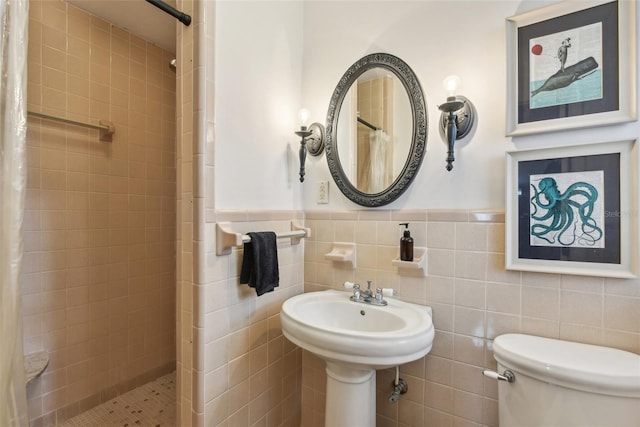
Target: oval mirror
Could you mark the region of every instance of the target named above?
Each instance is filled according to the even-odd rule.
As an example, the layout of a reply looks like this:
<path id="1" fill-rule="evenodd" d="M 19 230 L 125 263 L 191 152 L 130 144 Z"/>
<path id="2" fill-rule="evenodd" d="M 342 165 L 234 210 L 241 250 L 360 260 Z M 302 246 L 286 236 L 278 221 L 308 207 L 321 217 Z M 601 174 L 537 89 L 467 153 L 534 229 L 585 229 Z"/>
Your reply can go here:
<path id="1" fill-rule="evenodd" d="M 417 174 L 425 153 L 428 123 L 424 94 L 417 78 L 409 66 L 400 59 L 390 54 L 377 53 L 365 56 L 352 65 L 341 78 L 332 95 L 327 116 L 325 148 L 329 169 L 336 184 L 343 194 L 352 201 L 362 206 L 371 207 L 383 206 L 394 201 L 406 190 Z"/>

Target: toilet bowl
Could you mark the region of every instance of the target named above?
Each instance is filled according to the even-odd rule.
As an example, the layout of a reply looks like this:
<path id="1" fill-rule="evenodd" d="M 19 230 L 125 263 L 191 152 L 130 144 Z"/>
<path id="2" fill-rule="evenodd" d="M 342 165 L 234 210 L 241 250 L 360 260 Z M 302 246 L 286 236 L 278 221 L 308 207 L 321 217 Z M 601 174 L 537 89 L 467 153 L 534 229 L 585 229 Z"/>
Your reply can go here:
<path id="1" fill-rule="evenodd" d="M 498 373 L 485 370 L 485 375 L 499 379 L 498 395 L 499 427 L 549 426 L 576 427 L 605 426 L 640 427 L 640 356 L 626 351 L 604 347 L 519 334 L 506 334 L 495 338 L 493 345 L 494 356 L 498 364 Z"/>

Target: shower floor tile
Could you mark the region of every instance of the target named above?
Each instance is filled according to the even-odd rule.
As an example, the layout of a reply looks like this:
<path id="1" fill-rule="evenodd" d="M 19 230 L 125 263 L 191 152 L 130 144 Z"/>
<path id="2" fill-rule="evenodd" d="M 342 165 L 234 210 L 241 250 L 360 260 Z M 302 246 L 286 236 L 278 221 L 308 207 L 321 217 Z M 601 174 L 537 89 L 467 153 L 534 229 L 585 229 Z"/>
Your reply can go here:
<path id="1" fill-rule="evenodd" d="M 74 417 L 58 425 L 62 427 L 115 426 L 128 427 L 148 426 L 153 427 L 174 427 L 176 423 L 176 396 L 175 371 L 119 396 Z"/>

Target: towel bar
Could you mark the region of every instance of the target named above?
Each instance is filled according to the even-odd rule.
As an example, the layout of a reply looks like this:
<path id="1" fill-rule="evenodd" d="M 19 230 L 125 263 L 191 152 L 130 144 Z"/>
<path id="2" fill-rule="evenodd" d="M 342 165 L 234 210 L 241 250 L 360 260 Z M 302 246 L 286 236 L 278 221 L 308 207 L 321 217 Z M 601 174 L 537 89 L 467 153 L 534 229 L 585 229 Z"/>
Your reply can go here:
<path id="1" fill-rule="evenodd" d="M 251 241 L 250 236 L 232 231 L 230 222 L 218 222 L 216 225 L 216 256 L 231 254 L 232 247 L 237 247 L 242 246 L 243 243 L 247 243 Z M 302 238 L 306 238 L 311 236 L 311 229 L 300 225 L 295 221 L 291 221 L 291 231 L 280 232 L 276 232 L 276 238 L 291 238 L 291 244 L 298 244 Z"/>
<path id="2" fill-rule="evenodd" d="M 98 125 L 82 122 L 77 121 L 32 111 L 28 111 L 27 114 L 42 119 L 56 121 L 71 125 L 84 127 L 92 129 L 100 130 L 100 141 L 107 142 L 112 142 L 112 136 L 115 132 L 115 127 L 112 122 L 100 120 Z"/>
<path id="3" fill-rule="evenodd" d="M 275 237 L 279 239 L 282 238 L 297 237 L 302 238 L 306 237 L 306 233 L 305 230 L 300 230 L 296 231 L 282 232 L 277 232 Z M 243 233 L 242 238 L 242 242 L 244 243 L 248 243 L 251 241 L 251 237 L 248 235 L 244 235 Z"/>

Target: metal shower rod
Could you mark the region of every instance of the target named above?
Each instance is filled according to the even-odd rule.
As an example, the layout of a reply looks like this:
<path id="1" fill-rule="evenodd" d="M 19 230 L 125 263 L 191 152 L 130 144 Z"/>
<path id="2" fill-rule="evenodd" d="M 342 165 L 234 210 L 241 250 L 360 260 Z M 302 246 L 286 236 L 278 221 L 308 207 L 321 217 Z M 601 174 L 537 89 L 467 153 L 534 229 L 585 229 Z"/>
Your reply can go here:
<path id="1" fill-rule="evenodd" d="M 167 4 L 161 0 L 145 0 L 148 2 L 174 17 L 184 24 L 184 25 L 189 26 L 191 22 L 191 16 L 182 12 Z"/>

